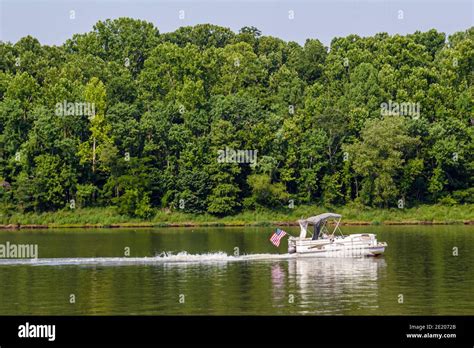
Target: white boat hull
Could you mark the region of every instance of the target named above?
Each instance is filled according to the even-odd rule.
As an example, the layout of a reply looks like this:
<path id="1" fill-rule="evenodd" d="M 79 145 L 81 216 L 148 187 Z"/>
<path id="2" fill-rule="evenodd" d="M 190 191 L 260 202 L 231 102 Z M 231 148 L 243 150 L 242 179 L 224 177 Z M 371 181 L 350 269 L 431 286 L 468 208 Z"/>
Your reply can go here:
<path id="1" fill-rule="evenodd" d="M 386 243 L 379 243 L 374 234 L 355 234 L 343 237 L 326 238 L 315 240 L 308 238 L 291 237 L 288 241 L 288 252 L 302 255 L 326 257 L 350 257 L 377 256 L 383 254 L 387 245 Z"/>

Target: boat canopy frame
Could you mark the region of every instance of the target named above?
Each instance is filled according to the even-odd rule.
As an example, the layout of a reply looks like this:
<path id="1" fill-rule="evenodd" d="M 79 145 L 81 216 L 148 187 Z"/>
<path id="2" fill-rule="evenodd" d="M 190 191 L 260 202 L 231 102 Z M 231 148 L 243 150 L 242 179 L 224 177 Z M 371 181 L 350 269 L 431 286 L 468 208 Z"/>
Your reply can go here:
<path id="1" fill-rule="evenodd" d="M 342 218 L 342 215 L 334 213 L 324 213 L 304 219 L 297 220 L 300 226 L 300 234 L 299 239 L 305 239 L 307 235 L 307 229 L 309 224 L 315 226 L 319 225 L 320 227 L 319 231 L 318 238 L 321 233 L 327 233 L 329 236 L 329 238 L 333 238 L 337 230 L 343 237 L 342 231 L 340 229 L 340 222 Z M 336 222 L 336 224 L 331 234 L 329 230 L 326 223 L 330 219 L 334 219 Z"/>

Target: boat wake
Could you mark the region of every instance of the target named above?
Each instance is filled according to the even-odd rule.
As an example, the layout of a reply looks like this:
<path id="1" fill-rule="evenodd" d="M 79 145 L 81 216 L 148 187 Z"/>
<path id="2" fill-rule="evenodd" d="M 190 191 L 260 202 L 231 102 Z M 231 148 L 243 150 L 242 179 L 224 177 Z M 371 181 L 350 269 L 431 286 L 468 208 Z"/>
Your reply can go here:
<path id="1" fill-rule="evenodd" d="M 232 255 L 222 252 L 199 254 L 190 254 L 186 252 L 181 252 L 174 254 L 168 252 L 152 257 L 103 257 L 81 258 L 48 258 L 26 259 L 0 259 L 0 266 L 13 265 L 51 266 L 76 265 L 101 265 L 105 266 L 126 265 L 182 264 L 197 263 L 221 263 L 251 261 L 267 261 L 291 259 L 294 258 L 294 255 L 286 254 L 249 254 L 237 256 Z"/>

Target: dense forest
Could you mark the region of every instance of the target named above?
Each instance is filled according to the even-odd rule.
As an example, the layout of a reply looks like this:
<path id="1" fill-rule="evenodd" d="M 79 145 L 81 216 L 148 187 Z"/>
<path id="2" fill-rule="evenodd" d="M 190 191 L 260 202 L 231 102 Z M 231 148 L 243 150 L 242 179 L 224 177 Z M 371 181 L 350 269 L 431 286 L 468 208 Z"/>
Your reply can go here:
<path id="1" fill-rule="evenodd" d="M 120 214 L 148 218 L 158 208 L 222 216 L 262 207 L 279 208 L 304 204 L 343 205 L 351 203 L 374 207 L 411 207 L 421 204 L 473 204 L 474 28 L 448 36 L 435 30 L 402 36 L 383 33 L 370 37 L 349 36 L 333 39 L 329 48 L 314 38 L 302 45 L 263 35 L 256 27 L 244 27 L 237 34 L 227 28 L 206 24 L 180 28 L 174 32 L 161 33 L 152 23 L 126 18 L 98 22 L 89 33 L 75 35 L 61 46 L 45 46 L 29 35 L 14 43 L 0 43 L 0 203 L 2 212 L 37 212 L 86 207 L 116 206 Z"/>

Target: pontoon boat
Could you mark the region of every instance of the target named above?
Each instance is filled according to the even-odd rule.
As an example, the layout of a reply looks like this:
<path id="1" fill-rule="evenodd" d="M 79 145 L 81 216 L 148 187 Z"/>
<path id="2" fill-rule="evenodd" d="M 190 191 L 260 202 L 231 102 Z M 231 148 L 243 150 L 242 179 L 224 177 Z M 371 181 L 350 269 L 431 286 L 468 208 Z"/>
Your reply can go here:
<path id="1" fill-rule="evenodd" d="M 288 253 L 307 254 L 312 256 L 331 257 L 377 256 L 382 254 L 387 246 L 386 242 L 378 242 L 375 234 L 354 234 L 346 236 L 342 234 L 340 227 L 341 215 L 332 213 L 326 213 L 304 219 L 298 220 L 300 227 L 300 233 L 299 237 L 289 237 L 288 242 Z M 331 232 L 328 226 L 328 220 L 334 220 L 335 224 L 334 228 Z M 314 227 L 314 231 L 311 237 L 307 237 L 308 229 L 312 224 Z"/>

